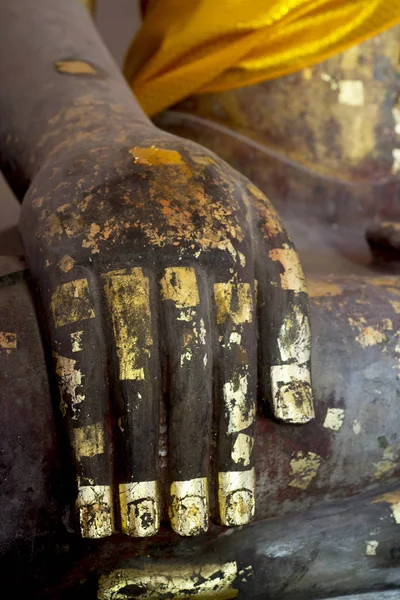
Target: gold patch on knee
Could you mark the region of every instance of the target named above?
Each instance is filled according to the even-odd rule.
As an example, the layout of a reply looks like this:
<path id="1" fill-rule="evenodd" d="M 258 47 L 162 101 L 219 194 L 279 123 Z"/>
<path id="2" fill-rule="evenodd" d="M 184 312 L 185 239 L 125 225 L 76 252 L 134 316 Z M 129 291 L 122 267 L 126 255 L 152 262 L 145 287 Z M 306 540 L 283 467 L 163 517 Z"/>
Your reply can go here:
<path id="1" fill-rule="evenodd" d="M 327 279 L 321 279 L 317 278 L 307 277 L 307 283 L 308 293 L 310 298 L 317 298 L 326 297 L 328 298 L 342 294 L 342 289 L 338 285 Z"/>
<path id="2" fill-rule="evenodd" d="M 311 482 L 317 475 L 322 459 L 320 456 L 312 452 L 307 452 L 298 451 L 292 458 L 290 462 L 290 467 L 292 479 L 289 484 L 289 486 L 304 490 L 309 486 Z"/>

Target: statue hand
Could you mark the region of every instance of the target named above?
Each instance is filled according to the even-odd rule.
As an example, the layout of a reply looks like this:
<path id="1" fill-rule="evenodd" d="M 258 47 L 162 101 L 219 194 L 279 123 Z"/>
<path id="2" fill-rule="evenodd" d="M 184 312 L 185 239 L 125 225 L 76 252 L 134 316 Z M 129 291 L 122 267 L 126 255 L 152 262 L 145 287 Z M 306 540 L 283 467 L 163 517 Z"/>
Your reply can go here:
<path id="1" fill-rule="evenodd" d="M 310 338 L 307 290 L 297 254 L 274 209 L 260 191 L 213 154 L 195 144 L 142 125 L 131 135 L 129 143 L 106 140 L 102 145 L 85 140 L 51 153 L 37 175 L 23 203 L 21 229 L 29 265 L 40 295 L 42 319 L 51 341 L 54 369 L 60 391 L 60 408 L 71 440 L 78 481 L 77 513 L 83 537 L 104 537 L 119 529 L 132 536 L 148 536 L 158 531 L 162 498 L 166 499 L 173 529 L 181 535 L 194 535 L 208 529 L 209 510 L 208 486 L 217 491 L 220 523 L 228 526 L 245 524 L 253 517 L 255 505 L 254 445 L 257 378 L 261 403 L 270 403 L 275 418 L 291 423 L 304 423 L 314 417 L 310 381 Z"/>

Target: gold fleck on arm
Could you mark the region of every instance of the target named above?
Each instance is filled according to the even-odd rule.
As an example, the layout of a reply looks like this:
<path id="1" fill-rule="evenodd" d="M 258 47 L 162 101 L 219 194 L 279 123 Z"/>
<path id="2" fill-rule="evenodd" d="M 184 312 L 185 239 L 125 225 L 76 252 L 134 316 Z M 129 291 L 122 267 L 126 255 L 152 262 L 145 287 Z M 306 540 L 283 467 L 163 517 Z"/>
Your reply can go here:
<path id="1" fill-rule="evenodd" d="M 94 67 L 87 62 L 82 60 L 69 60 L 65 61 L 59 61 L 55 63 L 56 68 L 58 72 L 65 74 L 72 75 L 96 75 L 97 71 Z"/>
<path id="2" fill-rule="evenodd" d="M 134 147 L 128 151 L 134 159 L 135 164 L 158 167 L 163 166 L 179 168 L 187 177 L 191 177 L 192 173 L 188 165 L 184 161 L 179 151 L 160 148 L 157 148 L 154 144 L 150 147 Z"/>
<path id="3" fill-rule="evenodd" d="M 316 477 L 322 460 L 320 456 L 312 452 L 303 453 L 301 450 L 294 455 L 290 462 L 291 475 L 294 478 L 290 481 L 289 486 L 304 490 L 309 486 L 312 480 Z"/>
<path id="4" fill-rule="evenodd" d="M 341 288 L 337 285 L 328 280 L 315 279 L 311 278 L 307 278 L 307 282 L 308 292 L 310 298 L 319 297 L 329 297 L 336 296 L 342 294 Z"/>

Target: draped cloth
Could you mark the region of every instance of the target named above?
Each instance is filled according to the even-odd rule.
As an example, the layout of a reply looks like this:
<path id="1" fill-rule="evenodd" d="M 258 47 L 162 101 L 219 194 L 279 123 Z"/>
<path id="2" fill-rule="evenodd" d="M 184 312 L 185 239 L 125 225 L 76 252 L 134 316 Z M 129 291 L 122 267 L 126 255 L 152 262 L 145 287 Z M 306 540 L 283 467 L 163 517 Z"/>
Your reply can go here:
<path id="1" fill-rule="evenodd" d="M 125 65 L 125 74 L 134 92 L 145 111 L 151 116 L 193 94 L 200 94 L 236 88 L 285 75 L 325 59 L 400 22 L 400 0 L 148 0 L 142 3 L 145 7 L 143 24 L 128 50 Z"/>

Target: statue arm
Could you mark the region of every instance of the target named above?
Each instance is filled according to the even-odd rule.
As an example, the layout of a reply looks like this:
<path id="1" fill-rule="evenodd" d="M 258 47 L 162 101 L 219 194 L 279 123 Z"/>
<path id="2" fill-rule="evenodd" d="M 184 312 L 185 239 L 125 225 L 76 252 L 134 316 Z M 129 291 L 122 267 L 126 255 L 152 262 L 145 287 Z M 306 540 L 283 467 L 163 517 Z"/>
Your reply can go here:
<path id="1" fill-rule="evenodd" d="M 0 73 L 3 84 L 0 96 L 0 132 L 1 166 L 13 190 L 21 201 L 38 169 L 49 152 L 68 137 L 72 144 L 78 135 L 97 130 L 104 125 L 103 119 L 107 117 L 107 127 L 112 135 L 118 135 L 123 122 L 124 127 L 150 124 L 104 45 L 88 13 L 80 2 L 64 3 L 58 0 L 40 0 L 32 11 L 32 4 L 26 0 L 17 3 L 1 0 L 2 15 L 0 49 L 3 58 L 0 64 Z M 56 125 L 63 112 L 70 110 L 76 112 L 76 118 L 66 131 Z"/>

